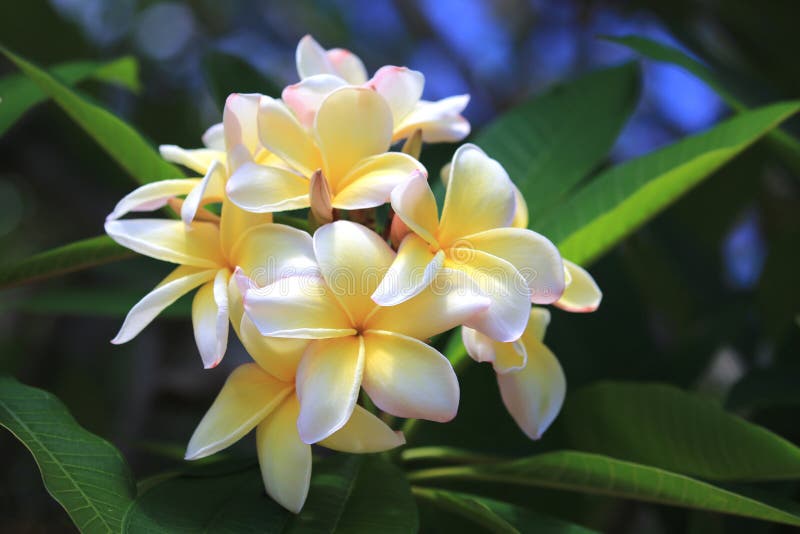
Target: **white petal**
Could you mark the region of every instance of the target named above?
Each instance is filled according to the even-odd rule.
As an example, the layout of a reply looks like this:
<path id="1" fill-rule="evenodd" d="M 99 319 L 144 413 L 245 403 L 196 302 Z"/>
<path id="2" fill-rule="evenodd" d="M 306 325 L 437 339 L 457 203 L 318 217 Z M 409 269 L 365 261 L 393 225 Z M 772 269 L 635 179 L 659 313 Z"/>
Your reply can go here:
<path id="1" fill-rule="evenodd" d="M 367 72 L 365 67 L 360 58 L 348 50 L 340 48 L 335 48 L 327 51 L 326 55 L 338 75 L 352 85 L 360 85 L 366 83 L 367 79 Z"/>
<path id="2" fill-rule="evenodd" d="M 228 295 L 227 287 L 230 274 L 226 268 L 218 271 L 213 282 L 207 283 L 200 288 L 194 298 L 192 308 L 192 319 L 194 335 L 205 369 L 209 369 L 217 366 L 223 357 L 227 347 L 229 324 Z"/>
<path id="3" fill-rule="evenodd" d="M 402 432 L 394 431 L 380 419 L 357 404 L 348 422 L 338 431 L 319 443 L 324 447 L 342 452 L 355 453 L 372 453 L 386 451 L 405 444 L 405 439 Z"/>
<path id="4" fill-rule="evenodd" d="M 325 98 L 333 91 L 348 84 L 342 78 L 328 74 L 318 74 L 304 79 L 299 83 L 287 86 L 282 93 L 282 99 L 292 111 L 302 125 L 307 128 L 311 128 L 316 114 Z"/>
<path id="5" fill-rule="evenodd" d="M 234 204 L 247 211 L 257 213 L 265 213 L 306 208 L 309 204 L 309 180 L 289 170 L 247 162 L 237 168 L 227 183 L 227 196 Z"/>
<path id="6" fill-rule="evenodd" d="M 395 188 L 418 176 L 427 177 L 427 171 L 417 160 L 406 154 L 398 152 L 389 152 L 366 158 L 360 162 L 341 180 L 337 184 L 332 201 L 333 207 L 341 209 L 363 209 L 379 206 L 389 201 L 390 195 Z"/>
<path id="7" fill-rule="evenodd" d="M 431 252 L 427 243 L 421 238 L 415 234 L 409 234 L 403 240 L 398 250 L 397 256 L 378 287 L 372 295 L 372 300 L 381 306 L 393 306 L 405 301 L 417 295 L 430 285 L 444 263 L 444 252 L 440 250 L 435 253 Z"/>
<path id="8" fill-rule="evenodd" d="M 416 106 L 421 98 L 425 82 L 424 75 L 420 72 L 403 67 L 385 66 L 378 70 L 368 84 L 386 99 L 392 112 L 394 123 L 399 124 Z"/>
<path id="9" fill-rule="evenodd" d="M 446 98 L 435 102 L 419 101 L 415 107 L 400 122 L 395 124 L 393 141 L 395 141 L 409 137 L 418 129 L 422 130 L 423 141 L 428 143 L 447 142 L 459 142 L 468 136 L 471 130 L 470 123 L 460 114 L 469 102 L 469 95 L 459 95 Z"/>
<path id="10" fill-rule="evenodd" d="M 226 150 L 225 145 L 224 130 L 224 126 L 222 122 L 220 122 L 209 127 L 202 136 L 202 141 L 206 148 L 208 148 L 223 152 Z"/>
<path id="11" fill-rule="evenodd" d="M 162 219 L 138 219 L 134 220 L 118 220 L 105 222 L 105 232 L 119 244 L 144 255 L 168 262 L 206 268 L 216 268 L 224 266 L 226 262 L 221 251 L 219 229 L 215 224 L 203 222 L 193 222 L 188 228 L 182 221 Z"/>
<path id="12" fill-rule="evenodd" d="M 296 51 L 295 57 L 298 74 L 301 79 L 320 74 L 335 74 L 335 70 L 325 51 L 311 35 L 305 35 L 299 42 Z"/>
<path id="13" fill-rule="evenodd" d="M 462 340 L 469 356 L 475 361 L 492 363 L 495 372 L 499 374 L 520 370 L 525 367 L 527 360 L 527 354 L 524 344 L 519 340 L 512 342 L 497 342 L 476 330 L 466 327 L 462 327 Z"/>
<path id="14" fill-rule="evenodd" d="M 226 177 L 225 165 L 215 160 L 210 166 L 207 173 L 197 186 L 191 190 L 185 199 L 181 209 L 181 217 L 185 224 L 189 225 L 193 221 L 198 210 L 206 203 L 221 201 L 225 198 L 224 185 Z"/>
<path id="15" fill-rule="evenodd" d="M 187 194 L 200 183 L 200 179 L 176 179 L 153 182 L 139 187 L 121 199 L 117 204 L 111 214 L 107 216 L 106 221 L 116 220 L 131 212 L 153 211 L 164 207 L 171 198 Z"/>
<path id="16" fill-rule="evenodd" d="M 322 161 L 319 151 L 311 135 L 300 123 L 288 108 L 280 100 L 262 97 L 258 115 L 258 128 L 260 141 L 268 149 L 304 176 L 309 177 L 318 169 L 322 167 Z"/>
<path id="17" fill-rule="evenodd" d="M 160 145 L 159 150 L 161 155 L 165 160 L 182 165 L 204 176 L 213 161 L 226 162 L 226 152 L 213 149 L 184 149 L 175 145 Z"/>
<path id="18" fill-rule="evenodd" d="M 391 192 L 391 204 L 398 218 L 407 226 L 430 244 L 438 244 L 436 237 L 439 225 L 438 209 L 434 195 L 427 181 L 427 176 L 419 174 L 397 187 Z"/>
<path id="19" fill-rule="evenodd" d="M 223 119 L 226 147 L 229 152 L 235 145 L 243 145 L 251 155 L 255 155 L 260 146 L 258 134 L 257 120 L 259 109 L 259 105 L 262 95 L 256 94 L 233 93 L 227 97 L 223 113 Z"/>
<path id="20" fill-rule="evenodd" d="M 560 299 L 555 302 L 556 306 L 570 312 L 593 312 L 598 308 L 602 299 L 602 292 L 592 276 L 587 271 L 576 264 L 564 259 L 564 266 L 572 282 L 567 287 Z"/>

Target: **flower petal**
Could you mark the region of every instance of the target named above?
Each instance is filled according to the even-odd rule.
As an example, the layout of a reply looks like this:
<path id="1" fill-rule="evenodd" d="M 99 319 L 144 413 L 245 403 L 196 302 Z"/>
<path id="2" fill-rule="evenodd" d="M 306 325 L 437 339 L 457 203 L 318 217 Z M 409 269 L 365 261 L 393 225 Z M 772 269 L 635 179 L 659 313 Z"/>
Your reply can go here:
<path id="1" fill-rule="evenodd" d="M 309 204 L 309 180 L 289 170 L 247 162 L 240 166 L 228 181 L 226 189 L 228 197 L 234 204 L 249 212 L 264 213 L 306 208 Z"/>
<path id="2" fill-rule="evenodd" d="M 476 330 L 466 327 L 462 327 L 461 332 L 464 345 L 471 358 L 478 362 L 487 362 L 492 363 L 495 372 L 501 374 L 522 369 L 526 365 L 527 355 L 523 342 L 517 341 L 504 343 L 495 341 Z"/>
<path id="3" fill-rule="evenodd" d="M 471 144 L 464 144 L 456 151 L 451 168 L 451 175 L 445 197 L 439 230 L 439 242 L 444 246 L 451 245 L 461 237 L 496 228 L 508 226 L 513 219 L 515 203 L 513 184 L 502 166 L 496 161 L 490 158 L 479 148 Z"/>
<path id="4" fill-rule="evenodd" d="M 198 286 L 214 278 L 216 270 L 210 269 L 203 269 L 185 266 L 179 266 L 158 284 L 156 288 L 134 305 L 128 313 L 119 331 L 111 343 L 116 344 L 122 344 L 132 339 L 148 325 L 156 316 L 182 296 Z"/>
<path id="5" fill-rule="evenodd" d="M 204 133 L 201 138 L 204 145 L 207 148 L 219 151 L 224 153 L 226 149 L 225 147 L 224 126 L 222 122 L 220 122 L 209 127 Z"/>
<path id="6" fill-rule="evenodd" d="M 229 254 L 231 262 L 241 268 L 244 274 L 253 281 L 255 287 L 262 287 L 273 283 L 280 279 L 292 276 L 316 276 L 320 275 L 314 254 L 312 238 L 307 232 L 286 225 L 276 224 L 264 224 L 248 229 L 241 237 Z"/>
<path id="7" fill-rule="evenodd" d="M 316 75 L 323 74 L 335 74 L 334 68 L 324 48 L 310 35 L 306 35 L 299 41 L 295 54 L 296 66 L 299 77 L 303 79 Z"/>
<path id="8" fill-rule="evenodd" d="M 364 342 L 361 336 L 350 336 L 334 339 L 317 340 L 309 345 L 298 368 L 296 380 L 297 393 L 300 400 L 300 413 L 296 423 L 302 441 L 309 444 L 318 442 L 330 436 L 346 424 L 352 413 L 359 393 L 364 367 Z"/>
<path id="9" fill-rule="evenodd" d="M 263 335 L 268 336 L 307 339 L 321 339 L 355 335 L 352 324 L 336 298 L 320 276 L 292 276 L 284 278 L 262 288 L 249 289 L 244 296 L 244 311 Z"/>
<path id="10" fill-rule="evenodd" d="M 131 212 L 153 211 L 164 207 L 170 199 L 182 195 L 187 195 L 201 181 L 198 179 L 173 179 L 149 183 L 136 189 L 121 199 L 105 220 L 110 221 L 116 220 Z"/>
<path id="11" fill-rule="evenodd" d="M 360 85 L 367 82 L 367 72 L 363 63 L 359 57 L 348 50 L 340 48 L 335 48 L 327 51 L 326 55 L 338 75 L 352 85 Z"/>
<path id="12" fill-rule="evenodd" d="M 265 488 L 270 497 L 293 513 L 299 513 L 305 502 L 309 490 L 312 467 L 312 456 L 311 447 L 300 440 L 296 425 L 299 409 L 299 404 L 295 396 L 290 396 L 272 414 L 257 427 L 256 438 L 259 463 Z"/>
<path id="13" fill-rule="evenodd" d="M 372 88 L 385 98 L 392 112 L 394 124 L 399 124 L 415 107 L 421 98 L 425 82 L 424 75 L 420 72 L 403 67 L 391 66 L 384 66 L 377 71 L 367 85 Z"/>
<path id="14" fill-rule="evenodd" d="M 347 85 L 346 81 L 337 76 L 329 74 L 319 74 L 305 78 L 298 83 L 286 87 L 282 92 L 282 99 L 304 127 L 311 128 L 317 113 L 324 99 L 333 91 Z"/>
<path id="15" fill-rule="evenodd" d="M 408 234 L 401 243 L 396 258 L 372 296 L 372 300 L 381 306 L 394 306 L 411 298 L 418 294 L 428 287 L 444 264 L 444 252 L 440 250 L 433 254 L 426 242 L 416 234 Z"/>
<path id="16" fill-rule="evenodd" d="M 222 249 L 226 251 L 228 257 L 232 262 L 234 257 L 231 252 L 244 235 L 252 228 L 273 222 L 272 213 L 254 213 L 242 209 L 232 202 L 226 201 L 222 203 L 220 219 L 220 236 Z"/>
<path id="17" fill-rule="evenodd" d="M 598 308 L 602 299 L 602 292 L 592 276 L 587 271 L 576 264 L 567 260 L 562 260 L 572 282 L 566 288 L 560 299 L 555 302 L 555 306 L 570 312 L 593 312 Z"/>
<path id="18" fill-rule="evenodd" d="M 198 210 L 204 205 L 209 203 L 222 201 L 225 197 L 225 192 L 224 187 L 226 176 L 224 165 L 218 161 L 213 161 L 209 167 L 208 171 L 198 185 L 189 192 L 184 201 L 181 210 L 181 217 L 185 224 L 190 225 L 194 219 Z"/>
<path id="19" fill-rule="evenodd" d="M 226 100 L 223 113 L 223 119 L 226 149 L 229 153 L 237 145 L 243 145 L 250 155 L 255 155 L 260 147 L 257 121 L 259 110 L 259 105 L 262 95 L 254 93 L 249 94 L 239 93 L 231 93 Z"/>
<path id="20" fill-rule="evenodd" d="M 400 304 L 394 306 L 377 308 L 366 322 L 364 329 L 394 332 L 418 339 L 426 339 L 464 323 L 477 314 L 486 310 L 491 302 L 480 290 L 472 279 L 464 272 L 446 268 L 441 269 L 431 284 L 416 296 Z"/>
<path id="21" fill-rule="evenodd" d="M 546 331 L 551 319 L 550 311 L 546 308 L 540 307 L 532 307 L 528 323 L 526 330 L 521 339 L 522 343 L 526 343 L 530 340 L 543 341 Z"/>
<path id="22" fill-rule="evenodd" d="M 340 182 L 360 161 L 368 157 L 386 152 L 389 148 L 392 135 L 392 121 L 391 112 L 385 100 L 375 92 L 367 88 L 345 87 L 333 92 L 325 98 L 316 116 L 314 127 L 314 134 L 323 159 L 323 173 L 331 185 L 332 191 L 338 191 Z"/>
<path id="23" fill-rule="evenodd" d="M 525 434 L 532 439 L 539 439 L 556 417 L 562 406 L 566 390 L 566 380 L 562 369 L 557 359 L 547 347 L 537 340 L 527 340 L 525 344 L 528 356 L 527 365 L 521 370 L 497 375 L 498 384 L 503 402 L 510 414 Z"/>
<path id="24" fill-rule="evenodd" d="M 260 141 L 263 145 L 293 168 L 305 176 L 310 178 L 314 171 L 322 167 L 322 161 L 317 147 L 312 137 L 303 127 L 288 108 L 280 101 L 266 97 L 262 97 L 258 115 L 258 128 Z"/>
<path id="25" fill-rule="evenodd" d="M 341 209 L 363 209 L 381 205 L 389 201 L 391 192 L 399 185 L 404 183 L 416 176 L 426 176 L 426 171 L 423 165 L 407 154 L 396 152 L 388 152 L 367 158 L 358 163 L 337 185 L 338 189 L 334 189 L 332 203 L 333 207 Z"/>
<path id="26" fill-rule="evenodd" d="M 456 415 L 459 399 L 458 381 L 450 362 L 436 350 L 420 340 L 394 333 L 370 331 L 364 334 L 366 361 L 364 370 L 363 387 L 372 400 L 381 410 L 399 417 L 418 418 L 447 423 Z"/>
<path id="27" fill-rule="evenodd" d="M 105 223 L 105 232 L 118 243 L 138 253 L 164 261 L 204 268 L 215 268 L 226 265 L 220 249 L 219 229 L 215 224 L 203 222 L 193 222 L 188 228 L 182 221 L 161 219 L 112 220 Z"/>
<path id="28" fill-rule="evenodd" d="M 473 280 L 490 302 L 489 307 L 468 319 L 464 324 L 481 332 L 498 341 L 509 342 L 518 339 L 522 334 L 528 321 L 530 306 L 530 291 L 525 280 L 512 264 L 502 259 L 478 250 L 470 249 L 448 249 L 445 263 L 446 267 L 463 271 Z"/>
<path id="29" fill-rule="evenodd" d="M 195 340 L 205 368 L 208 369 L 216 367 L 224 356 L 227 346 L 229 326 L 228 299 L 228 281 L 231 273 L 226 269 L 221 269 L 217 273 L 213 282 L 207 283 L 201 287 L 195 295 L 192 306 L 192 321 Z"/>
<path id="30" fill-rule="evenodd" d="M 405 444 L 405 439 L 402 432 L 394 431 L 380 419 L 357 404 L 350 418 L 343 427 L 318 444 L 327 448 L 341 452 L 356 453 L 372 453 L 386 451 Z"/>
<path id="31" fill-rule="evenodd" d="M 529 213 L 527 204 L 521 192 L 517 186 L 514 184 L 515 202 L 515 206 L 514 217 L 510 226 L 517 228 L 527 228 L 529 223 Z"/>
<path id="32" fill-rule="evenodd" d="M 559 251 L 552 242 L 542 235 L 527 229 L 515 228 L 497 228 L 462 238 L 460 245 L 474 248 L 510 262 L 524 277 L 531 291 L 531 302 L 538 304 L 550 304 L 559 299 L 564 292 L 565 285 L 564 266 Z"/>
<path id="33" fill-rule="evenodd" d="M 409 137 L 418 129 L 422 130 L 423 141 L 428 143 L 447 142 L 455 142 L 460 141 L 468 136 L 471 129 L 470 124 L 461 114 L 469 101 L 469 95 L 459 95 L 446 98 L 435 102 L 419 101 L 416 105 L 400 122 L 395 124 L 393 142 Z"/>
<path id="34" fill-rule="evenodd" d="M 426 241 L 431 244 L 438 244 L 436 237 L 439 225 L 438 209 L 434 195 L 428 183 L 426 176 L 419 174 L 399 186 L 391 192 L 391 204 L 396 214 L 405 224 Z"/>
<path id="35" fill-rule="evenodd" d="M 251 430 L 273 411 L 293 389 L 293 384 L 279 381 L 262 370 L 255 363 L 240 365 L 231 373 L 211 407 L 205 415 L 190 439 L 186 454 L 186 460 L 195 460 L 208 456 L 229 446 L 237 441 Z"/>
<path id="36" fill-rule="evenodd" d="M 213 149 L 184 149 L 175 145 L 159 145 L 159 152 L 164 159 L 170 162 L 182 165 L 204 176 L 213 161 L 218 161 L 226 163 L 226 155 L 224 151 Z"/>

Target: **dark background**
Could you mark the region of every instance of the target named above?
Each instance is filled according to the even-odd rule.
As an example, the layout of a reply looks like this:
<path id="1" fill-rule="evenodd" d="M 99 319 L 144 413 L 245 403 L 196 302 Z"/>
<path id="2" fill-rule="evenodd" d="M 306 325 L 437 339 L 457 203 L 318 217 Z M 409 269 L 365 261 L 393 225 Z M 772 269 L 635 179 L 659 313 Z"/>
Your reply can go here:
<path id="1" fill-rule="evenodd" d="M 80 88 L 137 127 L 151 142 L 196 147 L 205 128 L 218 120 L 228 91 L 276 93 L 276 88 L 295 81 L 294 46 L 308 32 L 327 48 L 345 46 L 361 56 L 370 72 L 385 64 L 406 65 L 424 72 L 428 100 L 465 92 L 473 96 L 466 113 L 475 131 L 503 111 L 554 84 L 594 69 L 634 58 L 625 48 L 598 40 L 597 35 L 638 34 L 691 51 L 715 69 L 727 86 L 751 104 L 800 96 L 800 37 L 797 1 L 671 1 L 441 0 L 431 1 L 377 0 L 188 2 L 128 0 L 3 1 L 0 7 L 0 43 L 43 66 L 79 59 L 110 59 L 131 53 L 140 61 L 143 90 L 138 94 L 88 81 Z M 799 179 L 760 144 L 735 160 L 591 268 L 606 296 L 601 309 L 590 317 L 556 313 L 546 342 L 563 362 L 571 390 L 600 379 L 662 381 L 702 392 L 797 442 L 800 436 L 792 411 L 800 399 L 798 353 Z M 219 369 L 202 372 L 188 320 L 189 300 L 183 299 L 126 346 L 109 345 L 128 308 L 170 270 L 167 264 L 140 258 L 0 293 L 0 370 L 58 395 L 84 426 L 120 447 L 140 478 L 173 464 L 225 376 L 247 356 L 234 344 Z M 57 245 L 100 234 L 106 213 L 136 184 L 53 103 L 32 110 L 0 139 L 0 260 L 14 260 Z M 640 155 L 718 122 L 730 113 L 712 90 L 676 67 L 644 61 L 640 105 L 609 156 L 609 164 Z M 768 532 L 781 527 L 701 513 L 551 492 L 536 496 L 539 509 L 612 532 Z M 558 423 L 540 443 L 526 442 L 500 406 L 489 366 L 473 366 L 464 378 L 461 414 L 455 423 L 428 431 L 427 439 L 440 443 L 458 434 L 461 444 L 501 453 L 532 453 L 558 445 Z M 70 531 L 68 517 L 46 494 L 32 458 L 19 443 L 4 433 L 0 438 L 0 530 L 11 532 Z M 770 386 L 754 395 L 751 390 L 764 382 Z M 0 75 L 14 70 L 3 61 Z"/>

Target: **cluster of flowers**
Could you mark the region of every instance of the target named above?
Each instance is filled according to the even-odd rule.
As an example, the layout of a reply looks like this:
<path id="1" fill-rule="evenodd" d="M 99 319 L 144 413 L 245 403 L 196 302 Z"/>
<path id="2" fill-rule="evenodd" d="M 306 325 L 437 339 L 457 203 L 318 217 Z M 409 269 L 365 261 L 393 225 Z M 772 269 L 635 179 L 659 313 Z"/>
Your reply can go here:
<path id="1" fill-rule="evenodd" d="M 588 272 L 562 259 L 552 242 L 528 228 L 526 203 L 500 164 L 473 145 L 462 145 L 443 172 L 446 192 L 441 215 L 419 156 L 421 142 L 456 142 L 469 135 L 470 125 L 460 114 L 469 100 L 466 94 L 432 102 L 422 100 L 423 74 L 403 67 L 385 66 L 368 79 L 362 60 L 344 49 L 325 50 L 308 35 L 298 44 L 296 62 L 301 81 L 284 89 L 281 100 L 257 94 L 233 94 L 227 100 L 222 121 L 203 135 L 204 149 L 161 146 L 162 156 L 201 175 L 146 184 L 123 198 L 106 220 L 106 232 L 119 243 L 140 253 L 178 266 L 130 311 L 113 343 L 128 342 L 177 298 L 197 288 L 192 307 L 194 334 L 205 368 L 214 368 L 224 356 L 231 326 L 254 361 L 235 369 L 191 438 L 185 458 L 198 459 L 224 449 L 255 428 L 259 461 L 267 493 L 287 509 L 299 512 L 307 496 L 312 463 L 311 444 L 352 453 L 380 452 L 404 444 L 404 436 L 357 403 L 362 388 L 377 408 L 393 416 L 446 422 L 455 416 L 460 398 L 457 377 L 449 361 L 426 341 L 460 324 L 464 343 L 473 359 L 494 364 L 503 401 L 520 428 L 536 440 L 558 414 L 565 392 L 565 380 L 557 360 L 542 342 L 550 315 L 541 305 L 554 304 L 570 311 L 593 311 L 602 295 Z M 272 221 L 274 212 L 307 208 L 313 233 Z M 156 210 L 169 205 L 181 218 L 122 218 L 126 213 Z M 389 201 L 392 208 L 379 235 L 375 208 Z M 390 146 L 405 140 L 403 151 L 390 151 Z"/>

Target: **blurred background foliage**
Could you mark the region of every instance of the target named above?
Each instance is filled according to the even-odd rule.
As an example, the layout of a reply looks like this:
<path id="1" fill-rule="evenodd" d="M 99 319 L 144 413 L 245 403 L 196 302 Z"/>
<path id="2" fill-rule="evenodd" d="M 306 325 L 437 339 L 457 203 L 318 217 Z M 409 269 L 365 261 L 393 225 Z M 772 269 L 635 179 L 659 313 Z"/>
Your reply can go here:
<path id="1" fill-rule="evenodd" d="M 714 69 L 724 87 L 750 105 L 800 96 L 798 6 L 795 0 L 672 0 L 493 0 L 312 0 L 278 1 L 35 0 L 0 4 L 0 42 L 43 66 L 79 59 L 108 60 L 131 54 L 139 61 L 141 90 L 85 81 L 80 89 L 138 128 L 151 142 L 198 146 L 203 129 L 219 120 L 225 96 L 231 91 L 277 94 L 277 88 L 295 81 L 293 51 L 299 37 L 310 32 L 326 47 L 342 46 L 359 53 L 371 71 L 383 64 L 405 65 L 425 72 L 428 100 L 468 91 L 473 97 L 466 113 L 476 132 L 498 114 L 560 82 L 598 68 L 637 58 L 628 48 L 596 38 L 601 35 L 640 35 L 688 51 Z M 601 309 L 592 315 L 569 315 L 556 310 L 547 341 L 564 366 L 570 388 L 563 415 L 539 443 L 527 441 L 501 406 L 491 367 L 472 365 L 462 377 L 462 407 L 454 424 L 422 426 L 422 442 L 473 448 L 493 454 L 529 454 L 563 447 L 576 390 L 599 380 L 658 381 L 697 391 L 798 444 L 800 438 L 796 416 L 800 379 L 800 283 L 800 179 L 763 141 L 725 167 L 590 268 L 605 294 Z M 200 373 L 185 298 L 130 343 L 117 348 L 109 344 L 128 308 L 169 270 L 159 262 L 138 258 L 3 292 L 0 296 L 0 370 L 55 393 L 86 428 L 109 439 L 122 450 L 139 478 L 154 473 L 181 456 L 186 441 L 229 371 L 248 358 L 235 344 L 219 369 Z M 134 182 L 53 103 L 34 108 L 0 137 L 0 251 L 8 262 L 74 240 L 101 234 L 105 216 Z M 643 60 L 640 103 L 607 157 L 607 165 L 643 154 L 721 121 L 731 112 L 715 91 L 677 66 Z M 498 496 L 607 532 L 779 532 L 789 527 L 627 501 L 540 490 L 514 495 L 498 486 Z M 5 532 L 71 531 L 68 517 L 46 494 L 29 453 L 15 439 L 0 437 L 0 512 Z M 432 176 L 455 147 L 436 147 L 426 150 Z M 793 484 L 781 483 L 778 490 L 790 496 L 797 492 Z M 8 62 L 1 63 L 0 75 L 17 72 Z"/>

